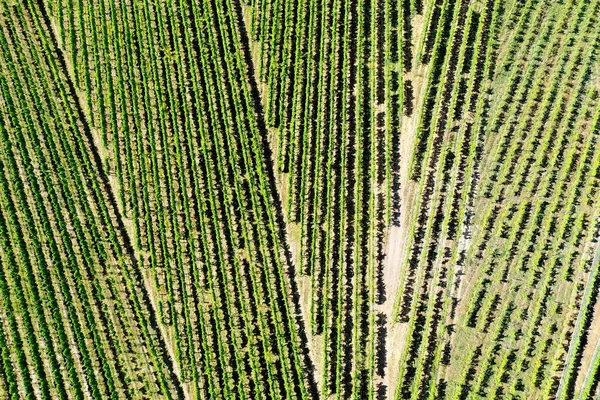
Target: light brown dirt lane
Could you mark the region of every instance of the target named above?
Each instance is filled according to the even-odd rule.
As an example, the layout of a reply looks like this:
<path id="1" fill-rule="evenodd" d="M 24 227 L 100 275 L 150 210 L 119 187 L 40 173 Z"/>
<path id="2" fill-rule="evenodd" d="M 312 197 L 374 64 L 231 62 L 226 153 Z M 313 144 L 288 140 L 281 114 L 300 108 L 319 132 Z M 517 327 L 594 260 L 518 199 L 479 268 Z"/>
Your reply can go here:
<path id="1" fill-rule="evenodd" d="M 418 189 L 417 183 L 409 180 L 410 163 L 417 131 L 419 112 L 427 77 L 427 67 L 419 66 L 405 77 L 412 81 L 414 93 L 414 111 L 410 117 L 403 116 L 401 128 L 400 159 L 400 225 L 390 227 L 387 236 L 383 275 L 386 297 L 385 301 L 382 305 L 375 307 L 377 311 L 384 313 L 387 319 L 386 356 L 386 365 L 384 377 L 381 382 L 387 387 L 387 397 L 392 399 L 396 388 L 401 358 L 405 348 L 408 323 L 394 323 L 394 306 L 400 287 L 401 277 L 404 272 L 406 259 L 409 249 L 409 240 L 412 218 L 415 208 L 415 195 Z"/>
<path id="2" fill-rule="evenodd" d="M 386 297 L 384 303 L 376 307 L 376 310 L 383 313 L 387 319 L 386 356 L 386 365 L 383 378 L 380 382 L 387 387 L 387 399 L 393 399 L 397 384 L 401 359 L 405 348 L 408 329 L 408 323 L 394 323 L 394 306 L 400 287 L 401 277 L 404 272 L 409 246 L 410 229 L 415 208 L 415 197 L 419 185 L 409 179 L 410 165 L 415 142 L 420 112 L 427 81 L 428 68 L 417 62 L 418 49 L 424 36 L 425 26 L 422 15 L 417 15 L 412 19 L 413 42 L 413 70 L 403 76 L 403 80 L 410 80 L 413 88 L 413 114 L 409 117 L 402 115 L 401 122 L 400 147 L 400 225 L 389 227 L 386 241 L 383 276 Z"/>

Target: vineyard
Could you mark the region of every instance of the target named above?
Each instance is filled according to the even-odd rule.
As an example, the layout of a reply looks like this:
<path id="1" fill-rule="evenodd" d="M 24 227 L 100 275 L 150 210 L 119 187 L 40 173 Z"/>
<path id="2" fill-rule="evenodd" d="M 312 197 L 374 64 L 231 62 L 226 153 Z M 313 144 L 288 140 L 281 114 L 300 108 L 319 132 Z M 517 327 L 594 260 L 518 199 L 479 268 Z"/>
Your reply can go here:
<path id="1" fill-rule="evenodd" d="M 0 0 L 0 399 L 259 399 L 450 400 L 489 399 L 592 400 L 600 398 L 600 0 L 65 0 Z"/>

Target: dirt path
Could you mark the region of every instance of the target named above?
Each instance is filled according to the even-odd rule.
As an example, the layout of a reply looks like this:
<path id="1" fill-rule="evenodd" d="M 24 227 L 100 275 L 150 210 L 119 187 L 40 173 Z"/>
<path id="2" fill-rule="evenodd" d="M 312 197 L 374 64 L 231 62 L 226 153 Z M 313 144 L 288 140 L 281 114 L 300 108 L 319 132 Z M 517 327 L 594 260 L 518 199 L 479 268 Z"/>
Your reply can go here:
<path id="1" fill-rule="evenodd" d="M 410 226 L 415 207 L 415 195 L 418 189 L 418 183 L 409 180 L 410 163 L 417 131 L 419 111 L 424 89 L 426 84 L 427 68 L 420 67 L 405 76 L 412 81 L 414 93 L 414 110 L 411 117 L 402 116 L 400 152 L 400 225 L 390 227 L 388 232 L 383 275 L 386 293 L 386 301 L 375 309 L 385 314 L 387 318 L 387 336 L 386 340 L 387 358 L 385 373 L 382 383 L 387 386 L 388 399 L 393 397 L 398 381 L 399 368 L 406 341 L 406 336 L 408 332 L 408 323 L 394 323 L 394 306 L 399 290 L 405 262 L 409 249 Z"/>
<path id="2" fill-rule="evenodd" d="M 386 291 L 386 301 L 375 309 L 385 314 L 387 322 L 387 332 L 386 345 L 387 351 L 385 372 L 384 377 L 381 382 L 387 387 L 388 393 L 388 398 L 392 398 L 398 379 L 399 366 L 408 328 L 408 324 L 393 323 L 393 312 L 395 300 L 398 292 L 400 280 L 400 273 L 407 249 L 406 232 L 403 226 L 398 227 L 391 227 L 388 234 L 388 241 L 386 247 L 386 258 L 384 262 L 384 280 Z"/>
<path id="3" fill-rule="evenodd" d="M 404 75 L 403 79 L 412 81 L 413 93 L 413 112 L 410 117 L 402 116 L 400 144 L 400 224 L 389 228 L 387 236 L 383 274 L 386 296 L 385 302 L 375 308 L 379 312 L 383 312 L 387 319 L 386 356 L 385 374 L 382 382 L 387 388 L 387 399 L 393 399 L 397 386 L 401 359 L 403 354 L 408 332 L 408 323 L 394 323 L 394 305 L 400 289 L 401 277 L 404 272 L 406 258 L 409 250 L 410 229 L 415 208 L 415 196 L 419 185 L 409 179 L 410 166 L 417 130 L 421 106 L 427 81 L 428 68 L 413 60 L 413 70 Z M 413 29 L 413 55 L 415 59 L 418 48 L 424 34 L 423 16 L 418 16 L 412 19 Z"/>
<path id="4" fill-rule="evenodd" d="M 409 248 L 409 236 L 412 211 L 414 207 L 414 196 L 416 188 L 416 183 L 409 180 L 410 157 L 416 133 L 417 119 L 414 115 L 409 118 L 404 117 L 402 125 L 402 139 L 400 149 L 401 154 L 400 167 L 400 195 L 401 203 L 400 226 L 390 226 L 387 236 L 383 274 L 386 296 L 385 301 L 382 305 L 376 306 L 376 310 L 383 313 L 386 317 L 387 323 L 387 333 L 386 344 L 387 350 L 385 374 L 382 383 L 387 386 L 388 398 L 392 398 L 398 379 L 399 367 L 408 329 L 407 323 L 393 323 L 394 315 L 394 305 L 399 291 L 404 265 Z"/>

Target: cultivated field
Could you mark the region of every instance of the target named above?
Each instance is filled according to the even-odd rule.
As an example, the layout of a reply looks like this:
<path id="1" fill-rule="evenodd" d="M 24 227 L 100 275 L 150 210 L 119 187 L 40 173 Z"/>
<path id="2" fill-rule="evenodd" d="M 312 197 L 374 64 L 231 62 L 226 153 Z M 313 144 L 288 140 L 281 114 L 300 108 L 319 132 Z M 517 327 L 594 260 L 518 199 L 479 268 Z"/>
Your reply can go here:
<path id="1" fill-rule="evenodd" d="M 34 0 L 0 0 L 0 399 L 307 399 L 403 400 L 524 399 L 594 400 L 600 396 L 600 0 Z"/>

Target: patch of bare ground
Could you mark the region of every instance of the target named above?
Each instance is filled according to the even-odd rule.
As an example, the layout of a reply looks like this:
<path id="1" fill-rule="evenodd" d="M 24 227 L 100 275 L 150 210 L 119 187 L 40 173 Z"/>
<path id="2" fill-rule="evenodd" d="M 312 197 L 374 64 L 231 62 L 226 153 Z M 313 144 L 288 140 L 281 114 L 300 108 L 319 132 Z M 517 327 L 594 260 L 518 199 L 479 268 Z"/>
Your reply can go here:
<path id="1" fill-rule="evenodd" d="M 412 71 L 404 74 L 403 79 L 412 81 L 413 90 L 413 112 L 411 116 L 402 116 L 400 142 L 400 226 L 391 226 L 387 233 L 383 271 L 383 279 L 385 287 L 385 302 L 375 307 L 376 311 L 383 313 L 386 317 L 387 325 L 386 350 L 386 365 L 381 383 L 387 387 L 387 397 L 392 399 L 397 386 L 400 362 L 405 346 L 408 330 L 408 323 L 394 323 L 394 305 L 398 294 L 401 277 L 404 272 L 406 257 L 409 251 L 409 241 L 411 217 L 415 210 L 415 197 L 418 190 L 418 184 L 409 179 L 411 157 L 412 157 L 418 124 L 420 107 L 423 97 L 427 80 L 428 67 L 418 63 Z M 423 16 L 417 15 L 413 20 L 413 45 L 416 50 L 424 34 Z"/>
<path id="2" fill-rule="evenodd" d="M 383 269 L 383 278 L 386 296 L 384 303 L 376 307 L 376 310 L 384 314 L 388 325 L 387 330 L 386 368 L 382 382 L 387 388 L 389 394 L 393 394 L 398 380 L 399 365 L 406 338 L 408 324 L 393 323 L 394 315 L 394 305 L 399 289 L 400 279 L 406 256 L 409 250 L 410 216 L 414 208 L 414 200 L 416 189 L 416 184 L 408 179 L 409 160 L 415 131 L 406 130 L 404 124 L 408 125 L 417 118 L 413 116 L 409 118 L 404 118 L 403 127 L 403 137 L 401 148 L 401 204 L 400 225 L 390 227 L 387 235 L 386 252 Z M 405 143 L 409 141 L 409 134 L 411 144 Z"/>

